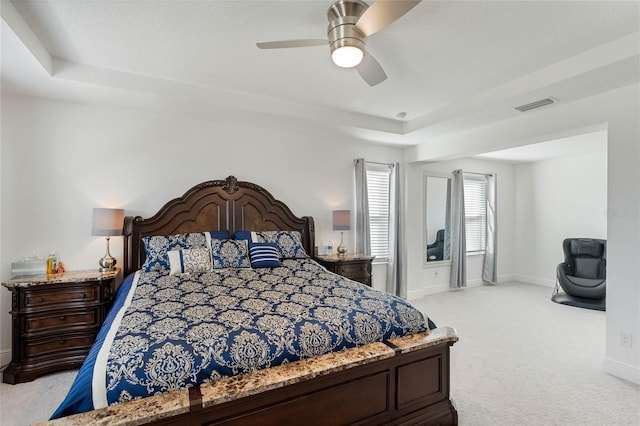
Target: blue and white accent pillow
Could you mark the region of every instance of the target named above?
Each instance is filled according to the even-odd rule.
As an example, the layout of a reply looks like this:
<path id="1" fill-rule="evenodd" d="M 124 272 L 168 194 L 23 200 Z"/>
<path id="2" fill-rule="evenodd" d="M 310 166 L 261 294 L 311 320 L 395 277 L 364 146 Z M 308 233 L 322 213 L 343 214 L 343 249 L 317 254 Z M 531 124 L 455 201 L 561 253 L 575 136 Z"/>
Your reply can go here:
<path id="1" fill-rule="evenodd" d="M 170 270 L 170 264 L 168 254 L 169 251 L 174 250 L 197 248 L 209 248 L 211 240 L 224 239 L 228 239 L 228 231 L 219 231 L 195 233 L 188 233 L 163 236 L 150 236 L 142 238 L 145 249 L 146 259 L 141 268 L 144 272 L 163 270 Z"/>
<path id="2" fill-rule="evenodd" d="M 212 270 L 212 262 L 211 253 L 209 248 L 192 248 L 194 249 L 175 250 L 169 251 L 168 255 L 170 263 L 170 275 L 174 275 L 183 273 L 204 272 Z"/>
<path id="3" fill-rule="evenodd" d="M 248 242 L 245 240 L 225 240 L 211 240 L 211 254 L 213 269 L 230 268 L 250 268 L 251 266 L 248 250 Z"/>
<path id="4" fill-rule="evenodd" d="M 253 243 L 274 243 L 278 247 L 280 259 L 303 259 L 309 257 L 304 248 L 302 241 L 302 237 L 299 231 L 259 231 L 255 232 L 243 231 L 235 232 L 235 237 L 237 240 L 246 239 Z"/>
<path id="5" fill-rule="evenodd" d="M 282 265 L 279 259 L 279 251 L 277 245 L 273 243 L 250 243 L 250 255 L 252 268 L 270 268 L 281 267 Z"/>

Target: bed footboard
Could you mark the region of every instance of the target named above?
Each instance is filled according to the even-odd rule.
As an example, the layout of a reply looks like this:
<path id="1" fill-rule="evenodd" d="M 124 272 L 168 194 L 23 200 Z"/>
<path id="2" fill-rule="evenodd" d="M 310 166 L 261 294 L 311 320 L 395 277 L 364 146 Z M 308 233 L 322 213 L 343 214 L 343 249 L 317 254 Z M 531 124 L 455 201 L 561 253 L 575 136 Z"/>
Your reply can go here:
<path id="1" fill-rule="evenodd" d="M 87 424 L 118 425 L 138 425 L 143 424 L 166 425 L 332 425 L 458 425 L 458 416 L 449 396 L 450 376 L 450 348 L 458 339 L 455 329 L 448 327 L 441 327 L 430 331 L 345 350 L 224 379 L 187 389 L 141 399 L 55 420 L 46 424 L 83 425 Z"/>
<path id="2" fill-rule="evenodd" d="M 265 392 L 220 404 L 208 405 L 206 396 L 197 391 L 190 391 L 190 412 L 175 417 L 160 419 L 151 423 L 157 425 L 258 425 L 304 424 L 309 425 L 395 425 L 404 424 L 427 425 L 457 425 L 457 413 L 449 398 L 449 342 L 437 346 L 403 353 L 401 348 L 390 346 L 395 355 L 382 360 Z"/>

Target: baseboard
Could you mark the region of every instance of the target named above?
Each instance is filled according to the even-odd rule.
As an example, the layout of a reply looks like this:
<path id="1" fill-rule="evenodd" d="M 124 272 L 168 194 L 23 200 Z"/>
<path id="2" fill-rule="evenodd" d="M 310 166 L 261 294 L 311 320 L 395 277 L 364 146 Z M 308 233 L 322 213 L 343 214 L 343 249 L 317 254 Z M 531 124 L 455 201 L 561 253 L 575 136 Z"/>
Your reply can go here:
<path id="1" fill-rule="evenodd" d="M 448 283 L 443 283 L 445 284 L 440 284 L 421 288 L 415 290 L 411 290 L 407 292 L 407 300 L 416 300 L 428 295 L 440 293 L 450 291 L 451 289 Z M 473 280 L 467 281 L 467 285 L 466 288 L 478 287 L 484 285 L 484 282 L 480 279 Z"/>
<path id="2" fill-rule="evenodd" d="M 629 365 L 609 358 L 605 358 L 603 364 L 605 372 L 615 376 L 631 382 L 640 385 L 640 368 Z"/>
<path id="3" fill-rule="evenodd" d="M 515 274 L 505 274 L 498 277 L 498 283 L 512 282 L 515 281 L 537 285 L 553 288 L 555 285 L 555 281 Z M 408 291 L 407 296 L 407 300 L 414 300 L 419 299 L 427 295 L 445 292 L 450 290 L 449 284 L 445 283 Z M 479 287 L 486 284 L 482 279 L 467 280 L 467 288 Z"/>
<path id="4" fill-rule="evenodd" d="M 517 279 L 517 275 L 513 274 L 506 274 L 502 275 L 499 275 L 498 278 L 498 283 L 503 283 L 515 281 L 519 281 Z"/>
<path id="5" fill-rule="evenodd" d="M 407 300 L 414 300 L 419 299 L 427 295 L 440 293 L 448 291 L 450 289 L 448 284 L 442 284 L 440 285 L 436 285 L 408 291 L 407 294 Z"/>
<path id="6" fill-rule="evenodd" d="M 3 370 L 5 366 L 11 362 L 12 354 L 11 350 L 2 350 L 4 351 L 0 351 L 0 370 Z"/>
<path id="7" fill-rule="evenodd" d="M 484 285 L 484 281 L 481 279 L 477 279 L 473 280 L 468 280 L 467 283 L 467 288 L 478 287 Z"/>
<path id="8" fill-rule="evenodd" d="M 555 287 L 555 280 L 544 279 L 540 278 L 516 274 L 511 275 L 513 281 L 516 281 L 531 284 L 543 286 L 553 288 Z"/>

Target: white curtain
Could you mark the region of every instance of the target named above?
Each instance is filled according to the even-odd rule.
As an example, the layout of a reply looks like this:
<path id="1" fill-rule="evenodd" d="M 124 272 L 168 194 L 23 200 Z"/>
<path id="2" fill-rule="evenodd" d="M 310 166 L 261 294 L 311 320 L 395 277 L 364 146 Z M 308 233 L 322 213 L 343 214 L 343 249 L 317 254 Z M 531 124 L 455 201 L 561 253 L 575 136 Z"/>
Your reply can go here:
<path id="1" fill-rule="evenodd" d="M 405 263 L 404 241 L 403 234 L 403 180 L 401 177 L 399 163 L 395 163 L 392 168 L 390 184 L 389 229 L 389 256 L 387 268 L 386 287 L 387 292 L 406 299 L 407 293 Z"/>
<path id="2" fill-rule="evenodd" d="M 485 253 L 482 277 L 483 281 L 492 284 L 497 284 L 497 255 L 496 251 L 497 247 L 497 199 L 496 174 L 491 174 L 486 177 L 486 238 Z"/>
<path id="3" fill-rule="evenodd" d="M 371 251 L 370 244 L 369 206 L 368 199 L 367 181 L 365 160 L 363 158 L 355 159 L 355 198 L 356 202 L 355 211 L 355 252 L 369 255 Z"/>
<path id="4" fill-rule="evenodd" d="M 461 169 L 453 171 L 452 188 L 451 217 L 451 261 L 450 288 L 461 288 L 466 287 L 466 241 L 465 218 L 464 195 L 464 184 L 463 171 Z"/>

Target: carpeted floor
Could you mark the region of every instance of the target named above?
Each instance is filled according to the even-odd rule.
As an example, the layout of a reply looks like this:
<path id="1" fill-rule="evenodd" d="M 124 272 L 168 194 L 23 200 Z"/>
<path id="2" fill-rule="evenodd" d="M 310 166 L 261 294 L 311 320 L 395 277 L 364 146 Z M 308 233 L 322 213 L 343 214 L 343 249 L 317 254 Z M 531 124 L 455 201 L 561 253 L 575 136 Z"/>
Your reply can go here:
<path id="1" fill-rule="evenodd" d="M 459 412 L 460 424 L 464 426 L 519 425 L 607 426 L 640 425 L 640 387 L 604 373 L 602 367 L 605 339 L 605 313 L 558 305 L 550 301 L 551 288 L 510 282 L 496 286 L 487 286 L 433 295 L 412 302 L 427 313 L 439 324 L 454 326 L 461 340 L 452 347 L 452 396 Z M 13 386 L 5 384 L 0 385 L 0 422 L 1 426 L 24 425 L 46 420 L 64 397 L 75 375 L 73 371 L 44 376 L 32 382 Z"/>
<path id="2" fill-rule="evenodd" d="M 460 341 L 452 347 L 452 366 L 451 393 L 459 412 L 460 425 L 546 425 L 595 426 L 640 425 L 640 386 L 622 380 L 603 372 L 606 313 L 558 305 L 550 301 L 551 288 L 518 283 L 509 283 L 496 286 L 486 286 L 428 296 L 412 302 L 424 311 L 438 324 L 454 326 L 458 332 Z"/>

